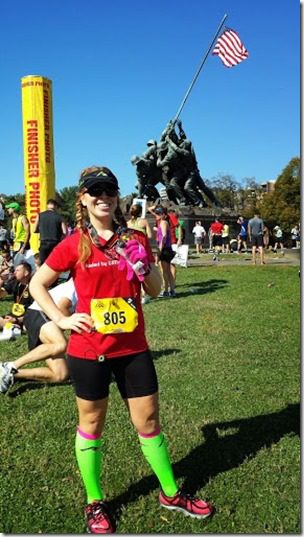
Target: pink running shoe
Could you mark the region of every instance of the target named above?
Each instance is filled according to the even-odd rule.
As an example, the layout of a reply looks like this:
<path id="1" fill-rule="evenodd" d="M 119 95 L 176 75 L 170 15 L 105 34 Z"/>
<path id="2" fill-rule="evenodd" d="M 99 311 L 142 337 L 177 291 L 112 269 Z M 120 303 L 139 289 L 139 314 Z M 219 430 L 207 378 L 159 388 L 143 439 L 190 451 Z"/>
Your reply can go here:
<path id="1" fill-rule="evenodd" d="M 184 493 L 184 492 L 180 490 L 172 497 L 167 497 L 161 490 L 159 497 L 160 505 L 170 510 L 175 510 L 182 511 L 185 515 L 201 519 L 209 517 L 213 513 L 213 508 L 211 504 L 204 501 L 189 494 Z"/>
<path id="2" fill-rule="evenodd" d="M 114 524 L 112 522 L 108 513 L 106 505 L 103 501 L 96 501 L 89 504 L 85 507 L 85 516 L 87 527 L 88 533 L 97 534 L 106 534 L 115 532 Z"/>

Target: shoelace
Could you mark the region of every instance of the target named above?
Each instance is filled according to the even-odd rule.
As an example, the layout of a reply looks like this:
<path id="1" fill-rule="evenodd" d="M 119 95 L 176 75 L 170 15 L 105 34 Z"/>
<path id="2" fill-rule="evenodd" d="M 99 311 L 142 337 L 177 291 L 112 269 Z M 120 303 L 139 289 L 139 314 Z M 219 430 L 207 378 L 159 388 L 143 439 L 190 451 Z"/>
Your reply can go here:
<path id="1" fill-rule="evenodd" d="M 198 501 L 199 499 L 199 498 L 194 496 L 194 495 L 190 493 L 186 493 L 181 491 L 180 494 L 180 496 L 188 501 L 193 502 Z"/>
<path id="2" fill-rule="evenodd" d="M 194 504 L 197 502 L 201 502 L 203 501 L 199 498 L 190 493 L 185 493 L 187 492 L 180 491 L 180 496 L 187 502 L 191 502 L 189 503 Z M 207 504 L 206 502 L 202 502 L 207 505 Z"/>
<path id="3" fill-rule="evenodd" d="M 106 518 L 106 515 L 104 507 L 101 505 L 95 505 L 97 506 L 92 506 L 91 511 L 95 518 L 99 520 L 99 521 L 102 520 Z"/>

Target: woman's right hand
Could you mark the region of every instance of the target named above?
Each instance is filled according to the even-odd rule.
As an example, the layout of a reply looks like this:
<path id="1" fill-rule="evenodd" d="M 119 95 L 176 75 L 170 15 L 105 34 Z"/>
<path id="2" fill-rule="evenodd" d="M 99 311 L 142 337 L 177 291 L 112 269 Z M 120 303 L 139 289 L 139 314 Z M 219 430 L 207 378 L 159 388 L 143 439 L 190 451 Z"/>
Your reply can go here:
<path id="1" fill-rule="evenodd" d="M 84 313 L 75 313 L 68 317 L 64 317 L 57 323 L 58 327 L 64 330 L 72 330 L 80 334 L 82 331 L 90 333 L 93 326 L 93 320 L 88 314 Z"/>

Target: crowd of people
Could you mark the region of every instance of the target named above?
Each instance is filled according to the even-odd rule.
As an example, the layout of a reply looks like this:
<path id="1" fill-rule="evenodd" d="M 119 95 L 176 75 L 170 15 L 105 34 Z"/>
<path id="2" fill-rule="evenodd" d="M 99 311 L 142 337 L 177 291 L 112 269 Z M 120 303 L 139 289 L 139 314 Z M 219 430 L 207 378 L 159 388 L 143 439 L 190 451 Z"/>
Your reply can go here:
<path id="1" fill-rule="evenodd" d="M 200 219 L 196 221 L 192 231 L 197 254 L 202 254 L 204 251 L 203 246 L 206 245 L 205 252 L 214 253 L 213 260 L 218 260 L 219 253 L 238 253 L 236 254 L 246 253 L 251 249 L 257 246 L 254 237 L 257 232 L 255 228 L 251 226 L 255 224 L 255 221 L 250 225 L 251 220 L 246 220 L 243 216 L 239 216 L 236 223 L 239 227 L 238 233 L 231 233 L 230 227 L 227 223 L 221 222 L 221 217 L 215 217 L 209 228 L 207 233 Z M 259 250 L 261 253 L 261 247 L 266 250 L 270 250 L 276 253 L 279 251 L 283 253 L 289 238 L 285 236 L 279 225 L 274 226 L 271 232 L 269 228 L 260 218 L 259 227 Z M 300 224 L 294 226 L 290 232 L 290 238 L 292 242 L 292 248 L 300 248 Z M 260 217 L 257 213 L 254 218 Z M 208 237 L 208 244 L 205 242 Z"/>

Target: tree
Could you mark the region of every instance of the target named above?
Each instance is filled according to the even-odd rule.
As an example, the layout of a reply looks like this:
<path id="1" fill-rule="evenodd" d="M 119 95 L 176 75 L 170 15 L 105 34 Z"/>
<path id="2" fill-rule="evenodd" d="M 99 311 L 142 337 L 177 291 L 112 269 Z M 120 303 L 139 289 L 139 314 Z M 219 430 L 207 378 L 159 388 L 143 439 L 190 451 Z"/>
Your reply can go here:
<path id="1" fill-rule="evenodd" d="M 237 193 L 240 188 L 240 184 L 230 175 L 224 175 L 218 174 L 218 176 L 207 182 L 208 186 L 213 190 L 217 198 L 223 207 L 229 208 L 233 210 L 238 204 L 238 198 Z"/>
<path id="2" fill-rule="evenodd" d="M 260 206 L 261 217 L 267 222 L 270 227 L 279 224 L 285 232 L 290 233 L 290 229 L 297 223 L 300 221 L 300 207 L 301 203 L 300 194 L 300 161 L 299 157 L 293 157 L 276 180 L 274 192 L 264 196 Z"/>
<path id="3" fill-rule="evenodd" d="M 240 189 L 239 194 L 242 206 L 242 215 L 248 219 L 252 217 L 258 209 L 263 193 L 263 189 L 261 185 L 257 183 L 256 179 L 253 177 L 249 178 L 245 178 L 243 181 L 245 182 L 245 186 Z"/>
<path id="4" fill-rule="evenodd" d="M 78 186 L 72 186 L 70 187 L 65 187 L 59 191 L 59 195 L 61 207 L 60 211 L 62 215 L 67 223 L 75 223 L 75 212 L 76 214 L 75 205 L 76 197 L 78 190 Z"/>

